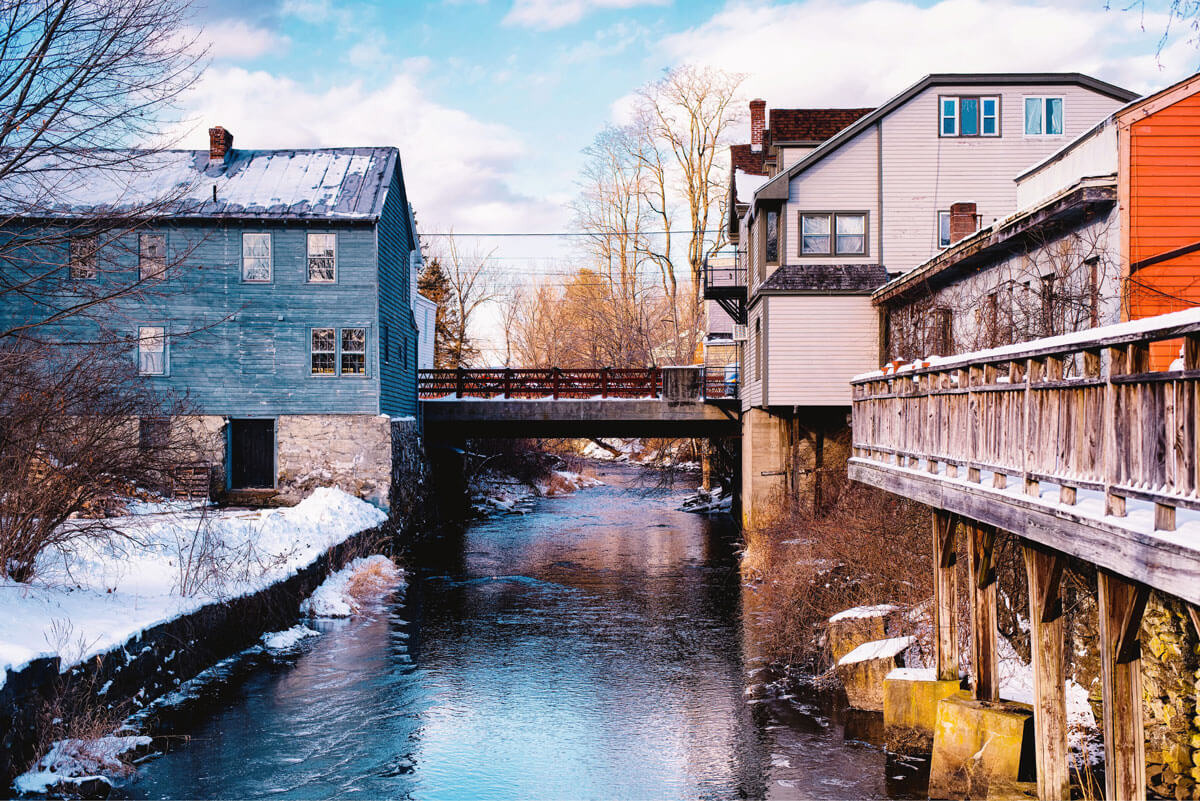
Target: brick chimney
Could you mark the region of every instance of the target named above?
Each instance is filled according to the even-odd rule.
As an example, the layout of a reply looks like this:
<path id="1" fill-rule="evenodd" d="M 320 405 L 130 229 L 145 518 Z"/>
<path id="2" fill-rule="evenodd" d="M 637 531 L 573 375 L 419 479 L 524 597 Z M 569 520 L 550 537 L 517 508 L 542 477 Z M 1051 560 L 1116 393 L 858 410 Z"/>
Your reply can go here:
<path id="1" fill-rule="evenodd" d="M 974 233 L 978 230 L 977 208 L 975 203 L 968 202 L 952 203 L 950 210 L 950 243 L 953 244 Z"/>
<path id="2" fill-rule="evenodd" d="M 210 142 L 209 155 L 209 161 L 224 161 L 227 155 L 233 148 L 233 143 L 234 139 L 233 134 L 222 127 L 217 126 L 209 129 Z"/>
<path id="3" fill-rule="evenodd" d="M 764 142 L 765 116 L 766 105 L 765 100 L 759 99 L 754 99 L 749 102 L 751 125 L 751 151 L 756 152 L 761 152 Z"/>

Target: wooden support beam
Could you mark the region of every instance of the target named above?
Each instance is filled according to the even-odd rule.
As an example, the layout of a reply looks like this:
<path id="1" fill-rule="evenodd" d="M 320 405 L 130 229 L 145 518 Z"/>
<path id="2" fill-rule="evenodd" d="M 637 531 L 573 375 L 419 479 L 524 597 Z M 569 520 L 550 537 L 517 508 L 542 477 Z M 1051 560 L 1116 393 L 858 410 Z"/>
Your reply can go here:
<path id="1" fill-rule="evenodd" d="M 1101 569 L 1097 576 L 1103 705 L 1103 723 L 1106 763 L 1106 798 L 1142 801 L 1146 798 L 1146 783 L 1140 661 L 1136 638 L 1148 592 L 1145 588 Z"/>
<path id="2" fill-rule="evenodd" d="M 1197 635 L 1200 635 L 1200 610 L 1193 604 L 1188 604 L 1187 607 L 1190 618 Z"/>
<path id="3" fill-rule="evenodd" d="M 1070 798 L 1070 786 L 1067 733 L 1064 646 L 1064 634 L 1060 585 L 1064 562 L 1062 555 L 1043 551 L 1025 544 L 1023 548 L 1029 591 L 1031 628 L 1030 633 L 1034 687 L 1035 746 L 1037 765 L 1038 796 L 1045 801 Z"/>
<path id="4" fill-rule="evenodd" d="M 999 701 L 999 679 L 997 637 L 997 600 L 995 574 L 992 557 L 995 541 L 995 528 L 972 522 L 966 526 L 969 533 L 970 596 L 972 641 L 972 662 L 975 672 L 974 694 L 977 700 Z"/>
<path id="5" fill-rule="evenodd" d="M 956 535 L 959 522 L 957 516 L 936 510 L 932 514 L 932 528 L 934 555 L 934 583 L 933 628 L 935 635 L 935 663 L 938 680 L 959 680 L 959 664 L 957 627 L 957 592 Z"/>

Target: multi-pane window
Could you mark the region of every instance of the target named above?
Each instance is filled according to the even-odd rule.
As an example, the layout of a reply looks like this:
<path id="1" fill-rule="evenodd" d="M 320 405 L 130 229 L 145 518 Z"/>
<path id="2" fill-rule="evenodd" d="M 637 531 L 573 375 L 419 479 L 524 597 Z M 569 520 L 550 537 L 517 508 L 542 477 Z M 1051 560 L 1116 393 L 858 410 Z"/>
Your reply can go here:
<path id="1" fill-rule="evenodd" d="M 139 373 L 145 375 L 163 375 L 166 371 L 166 343 L 165 328 L 158 326 L 141 326 L 138 330 L 138 365 Z"/>
<path id="2" fill-rule="evenodd" d="M 351 375 L 366 375 L 366 327 L 349 327 L 340 329 L 329 327 L 310 329 L 310 374 L 318 376 Z"/>
<path id="3" fill-rule="evenodd" d="M 96 263 L 96 237 L 73 237 L 69 243 L 69 276 L 71 280 L 88 280 L 95 279 L 98 273 Z"/>
<path id="4" fill-rule="evenodd" d="M 948 137 L 1000 136 L 999 98 L 994 96 L 963 96 L 959 97 L 941 97 L 939 101 L 940 135 Z"/>
<path id="5" fill-rule="evenodd" d="M 1064 106 L 1062 97 L 1026 97 L 1024 101 L 1025 135 L 1062 135 L 1064 128 Z"/>
<path id="6" fill-rule="evenodd" d="M 342 328 L 341 333 L 341 375 L 365 375 L 366 328 Z"/>
<path id="7" fill-rule="evenodd" d="M 801 222 L 801 232 L 800 255 L 866 255 L 866 215 L 862 213 L 825 213 L 815 214 L 803 213 L 800 218 Z"/>
<path id="8" fill-rule="evenodd" d="M 152 418 L 139 418 L 139 448 L 143 450 L 160 450 L 170 445 L 170 418 L 160 417 Z"/>
<path id="9" fill-rule="evenodd" d="M 242 233 L 242 280 L 246 282 L 256 282 L 264 283 L 272 281 L 272 242 L 270 233 Z"/>
<path id="10" fill-rule="evenodd" d="M 818 255 L 831 253 L 830 230 L 830 214 L 801 214 L 801 255 Z"/>
<path id="11" fill-rule="evenodd" d="M 313 328 L 310 334 L 310 355 L 311 375 L 336 375 L 336 331 L 332 328 Z"/>
<path id="12" fill-rule="evenodd" d="M 334 282 L 336 278 L 336 235 L 331 233 L 309 233 L 307 237 L 307 267 L 308 281 L 316 283 L 323 282 Z"/>
<path id="13" fill-rule="evenodd" d="M 166 239 L 164 235 L 158 234 L 139 234 L 139 276 L 141 280 L 154 279 L 160 280 L 166 278 Z"/>
<path id="14" fill-rule="evenodd" d="M 779 261 L 779 215 L 777 211 L 770 210 L 766 214 L 765 255 L 765 262 L 769 264 L 777 264 Z"/>

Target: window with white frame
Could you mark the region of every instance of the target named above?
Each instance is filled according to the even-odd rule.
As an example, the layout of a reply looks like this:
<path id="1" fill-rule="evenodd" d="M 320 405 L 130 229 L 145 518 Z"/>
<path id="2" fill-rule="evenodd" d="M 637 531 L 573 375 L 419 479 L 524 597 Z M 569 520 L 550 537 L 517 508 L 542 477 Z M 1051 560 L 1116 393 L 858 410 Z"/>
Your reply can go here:
<path id="1" fill-rule="evenodd" d="M 999 98 L 995 96 L 944 96 L 939 98 L 940 135 L 944 137 L 1000 136 Z"/>
<path id="2" fill-rule="evenodd" d="M 139 276 L 142 281 L 150 279 L 161 280 L 166 277 L 166 236 L 159 234 L 139 234 Z"/>
<path id="3" fill-rule="evenodd" d="M 1025 134 L 1033 136 L 1042 135 L 1062 135 L 1064 130 L 1064 101 L 1062 97 L 1029 96 L 1024 98 L 1024 112 Z"/>
<path id="4" fill-rule="evenodd" d="M 800 213 L 801 238 L 799 255 L 865 255 L 867 251 L 866 239 L 867 235 L 867 221 L 865 212 L 839 212 L 835 213 Z"/>
<path id="5" fill-rule="evenodd" d="M 765 262 L 768 264 L 778 264 L 779 260 L 779 215 L 777 211 L 771 210 L 766 212 L 765 223 L 766 223 L 765 242 Z"/>
<path id="6" fill-rule="evenodd" d="M 97 241 L 95 237 L 89 236 L 73 237 L 69 242 L 69 276 L 71 280 L 91 280 L 97 277 L 96 253 Z"/>
<path id="7" fill-rule="evenodd" d="M 336 235 L 332 233 L 308 233 L 307 238 L 307 269 L 308 281 L 312 283 L 331 283 L 336 281 Z"/>
<path id="8" fill-rule="evenodd" d="M 272 280 L 272 246 L 271 233 L 242 233 L 242 278 L 243 282 L 268 283 Z"/>
<path id="9" fill-rule="evenodd" d="M 365 375 L 366 351 L 366 328 L 342 328 L 341 333 L 341 343 L 340 370 L 342 375 Z"/>
<path id="10" fill-rule="evenodd" d="M 336 375 L 336 330 L 332 328 L 312 328 L 310 334 L 310 369 L 312 375 Z"/>
<path id="11" fill-rule="evenodd" d="M 166 340 L 165 329 L 160 326 L 141 326 L 138 330 L 138 370 L 141 375 L 164 375 L 166 371 Z"/>

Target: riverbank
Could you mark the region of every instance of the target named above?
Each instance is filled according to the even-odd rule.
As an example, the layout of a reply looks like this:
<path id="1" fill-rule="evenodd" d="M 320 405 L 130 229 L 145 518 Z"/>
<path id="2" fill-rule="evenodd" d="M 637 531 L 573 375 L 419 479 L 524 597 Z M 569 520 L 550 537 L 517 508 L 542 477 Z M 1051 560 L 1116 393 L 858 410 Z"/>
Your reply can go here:
<path id="1" fill-rule="evenodd" d="M 83 542 L 69 554 L 47 553 L 39 561 L 36 579 L 30 583 L 0 582 L 0 659 L 5 667 L 0 691 L 0 780 L 5 786 L 53 741 L 107 734 L 124 717 L 217 661 L 250 645 L 262 634 L 293 623 L 300 603 L 329 573 L 385 538 L 386 513 L 337 489 L 319 489 L 295 507 L 270 510 L 220 510 L 151 504 L 134 505 L 129 515 L 111 520 L 115 535 L 106 542 Z"/>

